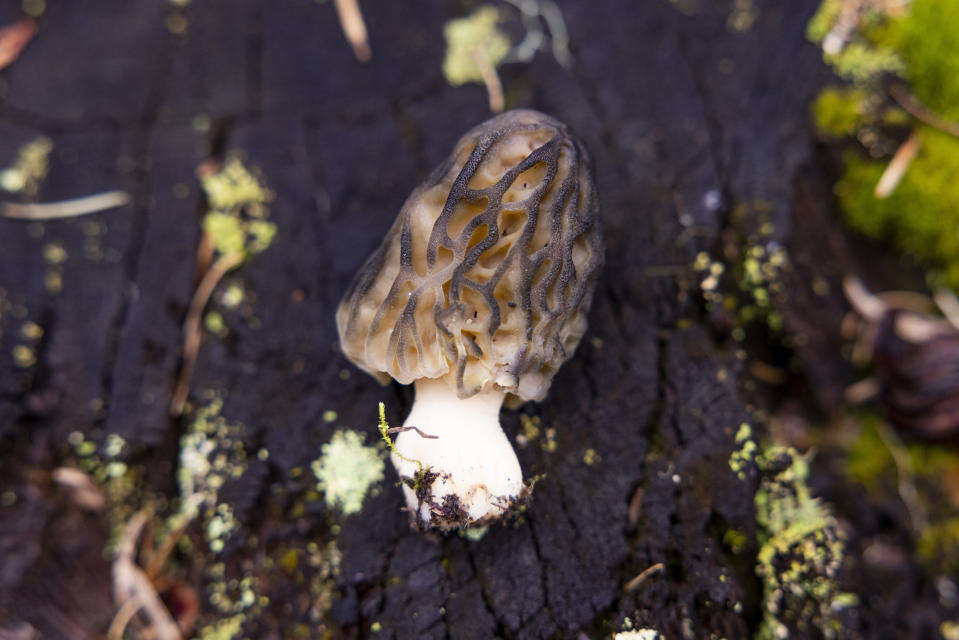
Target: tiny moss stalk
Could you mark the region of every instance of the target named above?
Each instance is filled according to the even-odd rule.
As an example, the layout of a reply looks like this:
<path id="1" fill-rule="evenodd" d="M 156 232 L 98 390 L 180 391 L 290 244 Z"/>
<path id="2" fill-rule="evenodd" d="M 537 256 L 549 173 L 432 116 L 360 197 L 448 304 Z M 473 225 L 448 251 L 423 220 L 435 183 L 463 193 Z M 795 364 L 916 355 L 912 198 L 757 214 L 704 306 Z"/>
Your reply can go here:
<path id="1" fill-rule="evenodd" d="M 524 492 L 521 469 L 517 458 L 499 423 L 499 411 L 505 397 L 505 392 L 494 390 L 460 400 L 454 387 L 441 379 L 423 379 L 415 382 L 416 397 L 411 412 L 392 448 L 392 461 L 404 483 L 404 491 L 413 519 L 418 526 L 445 529 L 485 522 L 503 515 Z"/>

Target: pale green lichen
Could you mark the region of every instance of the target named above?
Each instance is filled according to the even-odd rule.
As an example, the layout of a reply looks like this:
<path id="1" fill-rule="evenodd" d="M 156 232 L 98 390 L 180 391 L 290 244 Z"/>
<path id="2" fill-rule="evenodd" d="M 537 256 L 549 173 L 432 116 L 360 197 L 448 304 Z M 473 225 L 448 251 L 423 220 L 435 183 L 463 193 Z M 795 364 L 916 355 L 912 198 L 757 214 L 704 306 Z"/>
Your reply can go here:
<path id="1" fill-rule="evenodd" d="M 36 352 L 30 347 L 26 345 L 17 345 L 13 347 L 12 352 L 13 360 L 16 366 L 20 368 L 29 368 L 35 365 L 37 361 L 36 356 Z"/>
<path id="2" fill-rule="evenodd" d="M 485 536 L 489 528 L 488 526 L 481 526 L 477 527 L 464 527 L 459 530 L 459 535 L 464 538 L 472 542 L 477 542 Z"/>
<path id="3" fill-rule="evenodd" d="M 229 309 L 236 309 L 245 301 L 245 293 L 243 287 L 236 284 L 230 284 L 223 292 L 220 296 L 220 303 L 225 307 Z"/>
<path id="4" fill-rule="evenodd" d="M 275 224 L 269 221 L 269 204 L 274 198 L 273 192 L 245 166 L 237 156 L 230 156 L 220 170 L 205 177 L 200 181 L 211 210 L 203 218 L 203 228 L 212 240 L 217 251 L 223 255 L 238 254 L 244 257 L 264 251 L 272 243 L 277 230 Z"/>
<path id="5" fill-rule="evenodd" d="M 222 314 L 216 311 L 209 311 L 204 317 L 204 326 L 207 331 L 221 338 L 226 336 L 228 333 Z"/>
<path id="6" fill-rule="evenodd" d="M 941 623 L 939 630 L 944 640 L 959 640 L 959 621 L 953 620 L 946 620 Z"/>
<path id="7" fill-rule="evenodd" d="M 526 447 L 529 443 L 538 439 L 541 434 L 541 422 L 538 416 L 531 417 L 524 413 L 520 413 L 520 417 L 521 429 L 515 438 L 520 447 Z"/>
<path id="8" fill-rule="evenodd" d="M 739 261 L 729 266 L 712 259 L 707 252 L 699 252 L 691 265 L 699 280 L 699 288 L 707 309 L 712 313 L 717 311 L 735 316 L 739 324 L 732 333 L 734 340 L 741 341 L 746 337 L 743 326 L 752 323 L 761 323 L 775 335 L 782 335 L 783 319 L 775 304 L 776 298 L 784 293 L 783 274 L 789 267 L 788 253 L 785 248 L 770 240 L 774 230 L 768 221 L 769 203 L 758 201 L 748 205 L 737 206 L 733 211 L 734 225 L 745 219 L 758 218 L 758 229 L 743 239 L 741 245 L 730 245 L 728 252 L 736 251 L 739 255 Z"/>
<path id="9" fill-rule="evenodd" d="M 491 5 L 481 6 L 469 16 L 449 21 L 444 28 L 444 34 L 447 44 L 446 55 L 443 64 L 443 73 L 450 85 L 456 86 L 471 82 L 483 83 L 483 75 L 477 62 L 477 56 L 483 56 L 494 68 L 500 64 L 510 51 L 511 44 L 509 38 L 497 26 L 500 20 L 499 10 Z"/>
<path id="10" fill-rule="evenodd" d="M 614 640 L 658 640 L 661 636 L 657 630 L 649 628 L 645 628 L 643 629 L 638 629 L 618 632 L 614 637 Z"/>
<path id="11" fill-rule="evenodd" d="M 756 459 L 763 479 L 755 498 L 759 548 L 756 571 L 763 583 L 763 621 L 756 636 L 757 640 L 772 640 L 788 637 L 791 629 L 818 634 L 827 639 L 842 637 L 840 615 L 843 610 L 855 605 L 855 595 L 841 592 L 836 581 L 844 553 L 844 536 L 836 520 L 822 503 L 812 496 L 807 483 L 808 461 L 791 448 L 774 447 L 762 452 Z"/>
<path id="12" fill-rule="evenodd" d="M 39 325 L 31 321 L 22 323 L 20 333 L 21 337 L 30 341 L 37 341 L 43 336 L 44 332 L 43 328 Z"/>
<path id="13" fill-rule="evenodd" d="M 737 33 L 743 33 L 749 31 L 759 16 L 759 10 L 755 5 L 753 0 L 734 0 L 732 10 L 727 19 L 727 28 L 731 31 Z"/>
<path id="14" fill-rule="evenodd" d="M 24 194 L 29 197 L 35 196 L 43 179 L 47 174 L 49 167 L 49 155 L 53 148 L 53 141 L 46 137 L 39 137 L 20 147 L 14 160 L 9 167 L 0 172 L 0 189 L 12 193 Z"/>
<path id="15" fill-rule="evenodd" d="M 745 480 L 746 476 L 746 471 L 752 463 L 758 450 L 758 447 L 752 437 L 752 430 L 749 424 L 744 422 L 740 426 L 735 437 L 735 441 L 739 448 L 733 451 L 729 459 L 729 465 L 731 470 L 736 473 L 739 480 Z"/>
<path id="16" fill-rule="evenodd" d="M 365 446 L 363 434 L 350 430 L 341 430 L 334 434 L 330 442 L 323 445 L 321 457 L 311 463 L 311 467 L 318 481 L 317 488 L 324 492 L 325 500 L 330 508 L 339 507 L 347 515 L 360 511 L 364 500 L 371 487 L 383 479 L 385 465 L 380 451 L 373 447 Z"/>
<path id="17" fill-rule="evenodd" d="M 246 452 L 242 439 L 243 427 L 229 423 L 220 414 L 223 404 L 223 399 L 213 394 L 208 403 L 198 409 L 189 430 L 181 436 L 179 461 L 176 476 L 180 492 L 180 510 L 173 516 L 174 520 L 203 517 L 205 534 L 210 550 L 217 553 L 223 550 L 226 541 L 238 525 L 231 505 L 218 501 L 219 491 L 228 479 L 240 479 L 248 467 Z"/>
<path id="18" fill-rule="evenodd" d="M 68 254 L 62 245 L 58 243 L 49 243 L 43 247 L 43 256 L 46 263 L 52 265 L 61 265 L 67 260 Z"/>
<path id="19" fill-rule="evenodd" d="M 246 614 L 240 613 L 235 615 L 222 619 L 211 625 L 206 626 L 200 629 L 199 638 L 202 640 L 232 640 L 241 634 L 243 625 L 246 619 Z"/>

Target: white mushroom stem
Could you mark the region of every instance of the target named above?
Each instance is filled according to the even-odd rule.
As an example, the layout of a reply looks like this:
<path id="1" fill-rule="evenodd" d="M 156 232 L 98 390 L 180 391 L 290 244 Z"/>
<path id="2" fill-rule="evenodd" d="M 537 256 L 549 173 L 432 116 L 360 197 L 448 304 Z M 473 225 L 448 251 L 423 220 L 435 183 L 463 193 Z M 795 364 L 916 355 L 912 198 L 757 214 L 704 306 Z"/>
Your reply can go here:
<path id="1" fill-rule="evenodd" d="M 409 416 L 403 426 L 408 428 L 397 436 L 392 461 L 404 483 L 404 493 L 411 512 L 416 514 L 420 525 L 448 528 L 500 517 L 523 492 L 522 472 L 516 454 L 500 426 L 499 413 L 506 394 L 501 391 L 489 391 L 461 400 L 453 387 L 441 379 L 422 379 L 415 382 L 415 400 Z M 432 478 L 430 488 L 420 486 L 419 498 L 414 489 L 408 485 L 407 479 L 416 480 L 421 469 L 428 469 Z M 466 519 L 449 518 L 455 506 L 465 511 Z"/>

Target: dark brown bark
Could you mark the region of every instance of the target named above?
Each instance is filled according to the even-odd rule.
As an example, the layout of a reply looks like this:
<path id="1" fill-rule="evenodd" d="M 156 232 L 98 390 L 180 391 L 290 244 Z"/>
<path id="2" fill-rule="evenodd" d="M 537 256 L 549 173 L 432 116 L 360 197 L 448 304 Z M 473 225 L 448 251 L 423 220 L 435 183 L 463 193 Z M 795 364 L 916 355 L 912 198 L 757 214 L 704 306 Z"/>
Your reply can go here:
<path id="1" fill-rule="evenodd" d="M 314 633 L 321 623 L 310 617 L 309 566 L 294 576 L 264 568 L 265 557 L 334 539 L 342 555 L 332 606 L 322 619 L 334 637 L 366 637 L 377 622 L 380 638 L 601 637 L 619 629 L 624 617 L 674 636 L 745 638 L 761 618 L 754 555 L 756 469 L 739 480 L 728 465 L 738 425 L 751 420 L 738 393 L 740 370 L 733 344 L 718 333 L 700 304 L 690 266 L 700 250 L 716 250 L 735 210 L 761 211 L 774 226 L 770 241 L 787 242 L 793 229 L 796 175 L 813 155 L 806 104 L 825 77 L 818 50 L 803 37 L 815 0 L 755 1 L 756 21 L 743 32 L 730 27 L 731 2 L 563 2 L 574 63 L 567 70 L 543 52 L 529 64 L 501 67 L 508 105 L 537 108 L 570 124 L 594 158 L 607 250 L 587 336 L 542 403 L 503 413 L 504 428 L 512 439 L 525 412 L 556 432 L 555 452 L 534 443 L 518 451 L 526 475 L 542 475 L 525 515 L 474 543 L 457 536 L 428 537 L 410 530 L 393 469 L 360 513 L 344 518 L 315 501 L 294 509 L 308 482 L 290 480 L 290 469 L 308 467 L 338 427 L 366 430 L 372 442 L 378 401 L 397 425 L 410 407 L 411 391 L 396 385 L 383 388 L 348 364 L 337 350 L 333 311 L 359 265 L 379 243 L 410 190 L 443 158 L 460 134 L 489 116 L 482 86 L 449 87 L 442 77 L 443 23 L 465 11 L 459 3 L 364 2 L 374 58 L 360 65 L 342 36 L 331 3 L 203 0 L 181 10 L 189 25 L 185 37 L 167 30 L 167 3 L 50 2 L 35 40 L 0 77 L 0 166 L 35 135 L 49 134 L 56 145 L 38 199 L 49 202 L 119 188 L 133 194 L 132 205 L 80 219 L 36 224 L 0 219 L 0 489 L 14 491 L 17 501 L 0 509 L 0 634 L 34 629 L 46 638 L 99 638 L 113 617 L 108 566 L 101 553 L 108 529 L 105 515 L 83 514 L 45 475 L 71 456 L 67 435 L 78 430 L 94 440 L 116 432 L 130 444 L 130 464 L 144 466 L 148 490 L 174 497 L 177 439 L 190 420 L 168 418 L 167 406 L 178 373 L 181 326 L 191 294 L 204 200 L 193 173 L 203 158 L 240 150 L 276 193 L 271 215 L 279 230 L 275 244 L 230 276 L 254 296 L 255 325 L 239 314 L 227 318 L 229 337 L 204 341 L 191 386 L 196 401 L 205 389 L 223 392 L 223 416 L 242 426 L 251 468 L 223 489 L 242 524 L 223 553 L 229 577 L 255 573 L 269 602 L 248 628 L 255 637 L 288 637 L 301 626 Z M 43 327 L 35 366 L 19 368 L 10 355 L 25 319 Z M 216 619 L 203 594 L 203 567 L 216 559 L 199 552 L 178 559 L 180 577 L 200 589 L 203 621 Z M 48 293 L 43 247 L 63 245 L 62 293 Z M 623 585 L 657 562 L 665 568 L 628 593 Z M 751 541 L 737 554 L 723 540 L 729 528 Z M 0 10 L 0 25 L 20 15 L 8 6 Z M 194 126 L 198 113 L 210 117 L 210 130 Z M 104 257 L 90 259 L 89 243 L 98 243 Z M 326 409 L 338 412 L 335 424 L 320 419 Z M 91 241 L 89 221 L 103 226 Z"/>

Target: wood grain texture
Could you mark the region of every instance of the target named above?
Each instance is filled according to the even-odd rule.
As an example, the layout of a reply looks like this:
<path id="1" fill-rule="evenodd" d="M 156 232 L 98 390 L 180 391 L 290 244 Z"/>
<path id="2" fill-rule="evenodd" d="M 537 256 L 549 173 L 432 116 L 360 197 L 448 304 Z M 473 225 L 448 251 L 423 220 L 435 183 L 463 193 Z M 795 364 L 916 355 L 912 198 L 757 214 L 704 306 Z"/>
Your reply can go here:
<path id="1" fill-rule="evenodd" d="M 524 517 L 473 542 L 456 536 L 427 537 L 410 530 L 393 469 L 360 513 L 342 518 L 316 500 L 296 512 L 291 468 L 307 469 L 336 429 L 348 426 L 374 435 L 377 402 L 385 401 L 392 424 L 408 413 L 412 391 L 395 385 L 383 389 L 338 353 L 333 311 L 360 264 L 379 244 L 408 194 L 447 153 L 460 134 L 489 116 L 482 86 L 449 87 L 441 76 L 442 24 L 466 10 L 458 2 L 363 2 L 374 58 L 360 65 L 344 40 L 331 4 L 312 1 L 203 0 L 178 11 L 189 24 L 185 34 L 170 33 L 167 3 L 50 2 L 36 39 L 0 77 L 0 166 L 5 166 L 23 143 L 42 133 L 55 140 L 50 170 L 38 197 L 46 202 L 120 188 L 133 194 L 132 203 L 115 211 L 39 225 L 0 219 L 0 346 L 0 485 L 17 493 L 15 505 L 0 507 L 0 630 L 36 630 L 44 638 L 100 638 L 112 617 L 108 566 L 100 553 L 109 531 L 103 516 L 82 513 L 43 476 L 69 455 L 68 433 L 119 434 L 129 443 L 152 491 L 173 497 L 178 438 L 187 424 L 169 419 L 166 408 L 176 378 L 181 324 L 195 283 L 193 270 L 204 200 L 193 172 L 203 158 L 241 151 L 275 193 L 270 213 L 279 230 L 274 245 L 229 276 L 253 296 L 251 316 L 227 316 L 228 338 L 205 340 L 192 381 L 195 402 L 209 389 L 223 392 L 223 416 L 242 426 L 250 458 L 262 447 L 270 454 L 222 489 L 242 524 L 223 553 L 231 576 L 258 573 L 277 550 L 335 541 L 341 555 L 331 607 L 318 616 L 304 581 L 276 574 L 261 584 L 271 601 L 248 626 L 250 637 L 287 637 L 303 626 L 312 633 L 323 624 L 338 638 L 598 638 L 618 629 L 625 616 L 668 637 L 746 637 L 761 617 L 754 566 L 756 469 L 740 481 L 728 466 L 737 427 L 749 417 L 737 391 L 740 365 L 681 281 L 699 251 L 714 247 L 735 206 L 762 207 L 774 223 L 777 242 L 791 237 L 796 172 L 812 158 L 806 104 L 825 77 L 817 50 L 803 36 L 816 0 L 755 0 L 756 20 L 745 32 L 729 28 L 733 2 L 562 2 L 574 64 L 567 70 L 548 54 L 501 69 L 508 107 L 533 107 L 569 123 L 593 156 L 606 242 L 606 259 L 583 344 L 556 377 L 547 399 L 501 416 L 511 439 L 521 430 L 521 413 L 555 431 L 555 451 L 535 441 L 517 451 L 526 476 L 542 475 Z M 11 354 L 26 319 L 43 327 L 34 367 L 18 367 Z M 43 248 L 53 242 L 65 249 L 62 293 L 48 292 Z M 203 602 L 203 557 L 183 558 L 208 623 L 217 617 Z M 734 554 L 722 538 L 730 527 L 747 535 L 746 552 Z M 665 568 L 629 593 L 623 585 L 657 562 Z M 638 521 L 630 522 L 630 502 L 639 490 Z M 18 12 L 3 8 L 0 23 L 16 20 Z"/>

